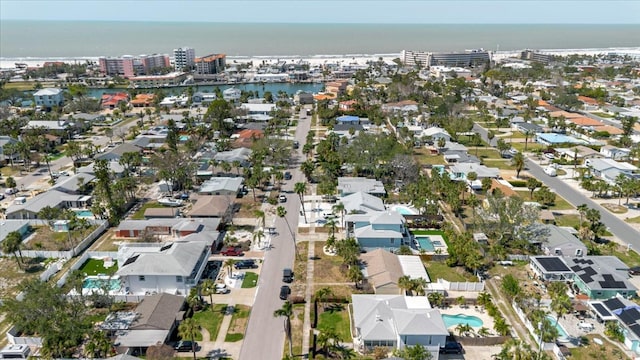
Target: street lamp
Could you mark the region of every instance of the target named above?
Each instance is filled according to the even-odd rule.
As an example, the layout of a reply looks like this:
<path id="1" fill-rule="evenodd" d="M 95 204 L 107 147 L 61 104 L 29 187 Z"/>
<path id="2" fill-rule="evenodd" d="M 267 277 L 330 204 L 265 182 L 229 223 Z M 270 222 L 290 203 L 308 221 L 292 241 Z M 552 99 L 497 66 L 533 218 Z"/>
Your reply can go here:
<path id="1" fill-rule="evenodd" d="M 539 348 L 538 353 L 536 359 L 539 360 L 541 357 L 543 341 L 543 329 L 544 329 L 542 321 L 540 322 L 538 322 L 538 327 L 540 339 L 539 344 Z"/>

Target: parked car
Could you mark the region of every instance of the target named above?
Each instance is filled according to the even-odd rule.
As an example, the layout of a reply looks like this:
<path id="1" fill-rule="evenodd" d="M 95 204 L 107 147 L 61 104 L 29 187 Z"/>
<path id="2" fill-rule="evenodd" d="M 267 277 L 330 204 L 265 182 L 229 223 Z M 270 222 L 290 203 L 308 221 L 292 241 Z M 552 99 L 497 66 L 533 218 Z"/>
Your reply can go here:
<path id="1" fill-rule="evenodd" d="M 299 143 L 298 141 L 294 141 L 293 144 L 293 149 L 298 149 L 299 147 Z"/>
<path id="2" fill-rule="evenodd" d="M 288 171 L 284 173 L 284 180 L 291 180 L 292 178 L 292 176 L 290 172 Z"/>
<path id="3" fill-rule="evenodd" d="M 195 344 L 191 341 L 184 341 L 180 340 L 175 346 L 174 349 L 179 352 L 189 352 L 193 350 L 194 344 L 196 349 L 198 348 L 198 344 L 196 342 Z"/>
<path id="4" fill-rule="evenodd" d="M 244 255 L 243 251 L 240 248 L 230 247 L 229 248 L 223 249 L 220 253 L 225 256 L 242 256 Z"/>
<path id="5" fill-rule="evenodd" d="M 215 287 L 215 293 L 218 294 L 227 294 L 231 291 L 230 290 L 225 284 L 216 284 Z"/>
<path id="6" fill-rule="evenodd" d="M 293 274 L 294 276 L 292 269 L 288 268 L 284 268 L 286 269 L 283 269 L 283 279 L 282 281 L 286 283 L 291 283 L 293 280 Z"/>
<path id="7" fill-rule="evenodd" d="M 287 199 L 285 195 L 281 194 L 282 195 L 279 195 L 278 199 L 280 203 L 283 203 L 287 201 Z"/>
<path id="8" fill-rule="evenodd" d="M 544 156 L 549 159 L 552 160 L 556 159 L 555 158 L 554 154 L 550 153 L 545 153 Z"/>
<path id="9" fill-rule="evenodd" d="M 460 343 L 458 342 L 447 342 L 444 347 L 440 347 L 440 354 L 461 354 L 462 352 L 462 347 Z"/>
<path id="10" fill-rule="evenodd" d="M 289 286 L 285 285 L 283 285 L 280 290 L 279 298 L 282 300 L 287 300 L 291 292 L 291 290 Z"/>
<path id="11" fill-rule="evenodd" d="M 243 260 L 234 264 L 235 269 L 253 269 L 258 268 L 258 266 L 255 262 L 254 260 Z"/>
<path id="12" fill-rule="evenodd" d="M 634 266 L 636 267 L 631 267 L 629 270 L 629 274 L 632 275 L 640 275 L 640 266 Z"/>
<path id="13" fill-rule="evenodd" d="M 6 194 L 8 195 L 12 195 L 17 193 L 19 191 L 15 188 L 7 188 L 5 191 Z"/>

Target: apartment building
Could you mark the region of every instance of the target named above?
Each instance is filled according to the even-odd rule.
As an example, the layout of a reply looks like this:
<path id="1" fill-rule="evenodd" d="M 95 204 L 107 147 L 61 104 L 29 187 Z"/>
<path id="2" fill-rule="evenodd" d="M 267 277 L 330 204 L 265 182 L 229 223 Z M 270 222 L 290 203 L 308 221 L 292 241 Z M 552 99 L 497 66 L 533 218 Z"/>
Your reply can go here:
<path id="1" fill-rule="evenodd" d="M 195 60 L 196 69 L 198 74 L 217 74 L 223 72 L 225 68 L 226 64 L 226 54 L 211 54 L 203 57 L 197 58 Z"/>
<path id="2" fill-rule="evenodd" d="M 450 52 L 442 53 L 420 52 L 403 50 L 401 54 L 401 61 L 407 66 L 440 66 L 463 67 L 468 67 L 482 65 L 491 61 L 491 53 L 482 49 L 477 50 L 469 50 L 462 52 Z"/>
<path id="3" fill-rule="evenodd" d="M 135 58 L 132 56 L 126 55 L 121 57 L 100 57 L 99 62 L 100 72 L 104 74 L 109 76 L 113 76 L 117 75 L 127 77 L 131 77 L 135 75 L 134 66 L 134 62 Z"/>
<path id="4" fill-rule="evenodd" d="M 170 60 L 168 55 L 164 54 L 154 54 L 150 55 L 140 55 L 139 59 L 141 64 L 142 70 L 145 74 L 150 74 L 152 69 L 157 68 L 166 68 L 170 67 Z"/>
<path id="5" fill-rule="evenodd" d="M 195 49 L 188 47 L 182 47 L 173 50 L 174 54 L 174 66 L 177 71 L 182 71 L 185 69 L 192 69 L 195 65 Z"/>

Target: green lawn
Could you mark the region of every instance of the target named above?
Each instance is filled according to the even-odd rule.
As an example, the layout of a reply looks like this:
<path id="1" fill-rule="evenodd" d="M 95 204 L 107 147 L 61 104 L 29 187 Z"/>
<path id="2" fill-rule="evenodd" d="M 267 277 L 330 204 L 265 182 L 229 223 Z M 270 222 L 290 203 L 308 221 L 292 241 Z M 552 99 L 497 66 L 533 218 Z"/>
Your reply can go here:
<path id="1" fill-rule="evenodd" d="M 203 310 L 196 312 L 193 316 L 193 318 L 196 322 L 199 325 L 203 328 L 207 329 L 210 335 L 210 339 L 216 339 L 224 316 L 224 312 L 227 306 L 226 304 L 215 304 L 212 311 L 210 307 L 208 307 Z"/>
<path id="2" fill-rule="evenodd" d="M 490 167 L 492 167 L 505 170 L 515 170 L 515 166 L 511 165 L 511 160 L 509 159 L 483 159 L 482 162 L 485 166 Z"/>
<path id="3" fill-rule="evenodd" d="M 319 315 L 317 329 L 321 331 L 328 329 L 331 329 L 335 331 L 342 341 L 347 341 L 351 340 L 350 323 L 349 315 L 345 304 L 327 304 L 327 311 L 322 311 Z M 321 305 L 318 310 L 322 310 Z"/>
<path id="4" fill-rule="evenodd" d="M 256 286 L 258 280 L 258 276 L 256 273 L 252 272 L 246 272 L 243 281 L 241 288 L 251 288 Z"/>
<path id="5" fill-rule="evenodd" d="M 545 147 L 541 144 L 535 143 L 530 140 L 527 145 L 527 148 L 526 152 L 531 152 L 537 149 L 544 149 Z M 511 143 L 511 146 L 518 151 L 523 152 L 525 147 L 524 143 L 513 142 L 515 143 Z"/>
<path id="6" fill-rule="evenodd" d="M 423 154 L 424 155 L 419 155 L 417 158 L 418 162 L 423 165 L 436 165 L 445 164 L 444 158 L 443 155 L 439 155 Z"/>
<path id="7" fill-rule="evenodd" d="M 636 217 L 630 218 L 625 219 L 626 222 L 631 223 L 640 223 L 640 216 Z"/>
<path id="8" fill-rule="evenodd" d="M 225 342 L 235 342 L 239 341 L 243 339 L 245 329 L 247 325 L 250 312 L 250 307 L 243 305 L 236 305 L 235 310 L 232 316 L 228 331 L 225 337 Z"/>
<path id="9" fill-rule="evenodd" d="M 452 282 L 478 281 L 477 279 L 470 274 L 467 274 L 462 268 L 456 267 L 451 267 L 447 266 L 444 262 L 436 261 L 429 262 L 425 262 L 425 266 L 428 274 L 432 282 L 434 282 L 439 278 Z"/>
<path id="10" fill-rule="evenodd" d="M 576 228 L 576 229 L 579 228 L 580 222 L 580 216 L 578 215 L 572 215 L 565 214 L 561 215 L 556 215 L 555 217 L 557 226 L 564 226 Z"/>
<path id="11" fill-rule="evenodd" d="M 113 267 L 105 268 L 104 265 L 104 260 L 98 259 L 90 258 L 83 264 L 79 270 L 89 276 L 102 274 L 109 275 L 113 275 L 118 270 L 117 261 L 114 261 Z"/>
<path id="12" fill-rule="evenodd" d="M 548 210 L 569 210 L 575 208 L 563 198 L 556 194 L 556 199 L 554 205 L 547 207 Z M 533 200 L 530 198 L 530 194 L 529 190 L 515 190 L 525 201 L 535 201 L 535 191 L 534 194 L 534 198 Z"/>
<path id="13" fill-rule="evenodd" d="M 476 154 L 476 149 L 470 150 L 469 149 L 469 154 L 475 155 L 479 157 L 479 158 L 486 159 L 488 158 L 493 159 L 499 159 L 501 158 L 500 154 L 497 150 L 489 148 L 485 148 L 487 149 L 478 149 Z"/>
<path id="14" fill-rule="evenodd" d="M 606 248 L 602 250 L 602 255 L 612 255 L 618 258 L 623 262 L 630 267 L 640 266 L 640 254 L 633 250 L 627 251 L 625 246 L 617 246 L 613 252 L 609 252 Z"/>
<path id="15" fill-rule="evenodd" d="M 131 218 L 135 220 L 141 220 L 145 219 L 144 216 L 146 209 L 151 208 L 160 208 L 164 207 L 164 206 L 154 201 L 150 201 L 142 205 L 139 210 L 134 213 Z"/>
<path id="16" fill-rule="evenodd" d="M 592 112 L 593 115 L 603 118 L 613 118 L 614 116 L 614 115 L 606 113 L 600 112 Z"/>

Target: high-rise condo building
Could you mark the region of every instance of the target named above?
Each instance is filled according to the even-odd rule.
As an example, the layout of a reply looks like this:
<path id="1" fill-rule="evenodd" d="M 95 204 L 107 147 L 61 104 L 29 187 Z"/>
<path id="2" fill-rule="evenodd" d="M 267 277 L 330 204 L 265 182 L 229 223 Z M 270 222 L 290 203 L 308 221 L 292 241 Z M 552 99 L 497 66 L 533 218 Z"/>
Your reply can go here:
<path id="1" fill-rule="evenodd" d="M 182 47 L 180 48 L 174 49 L 174 66 L 176 70 L 181 71 L 185 70 L 189 70 L 193 68 L 195 64 L 195 49 L 188 47 Z"/>

